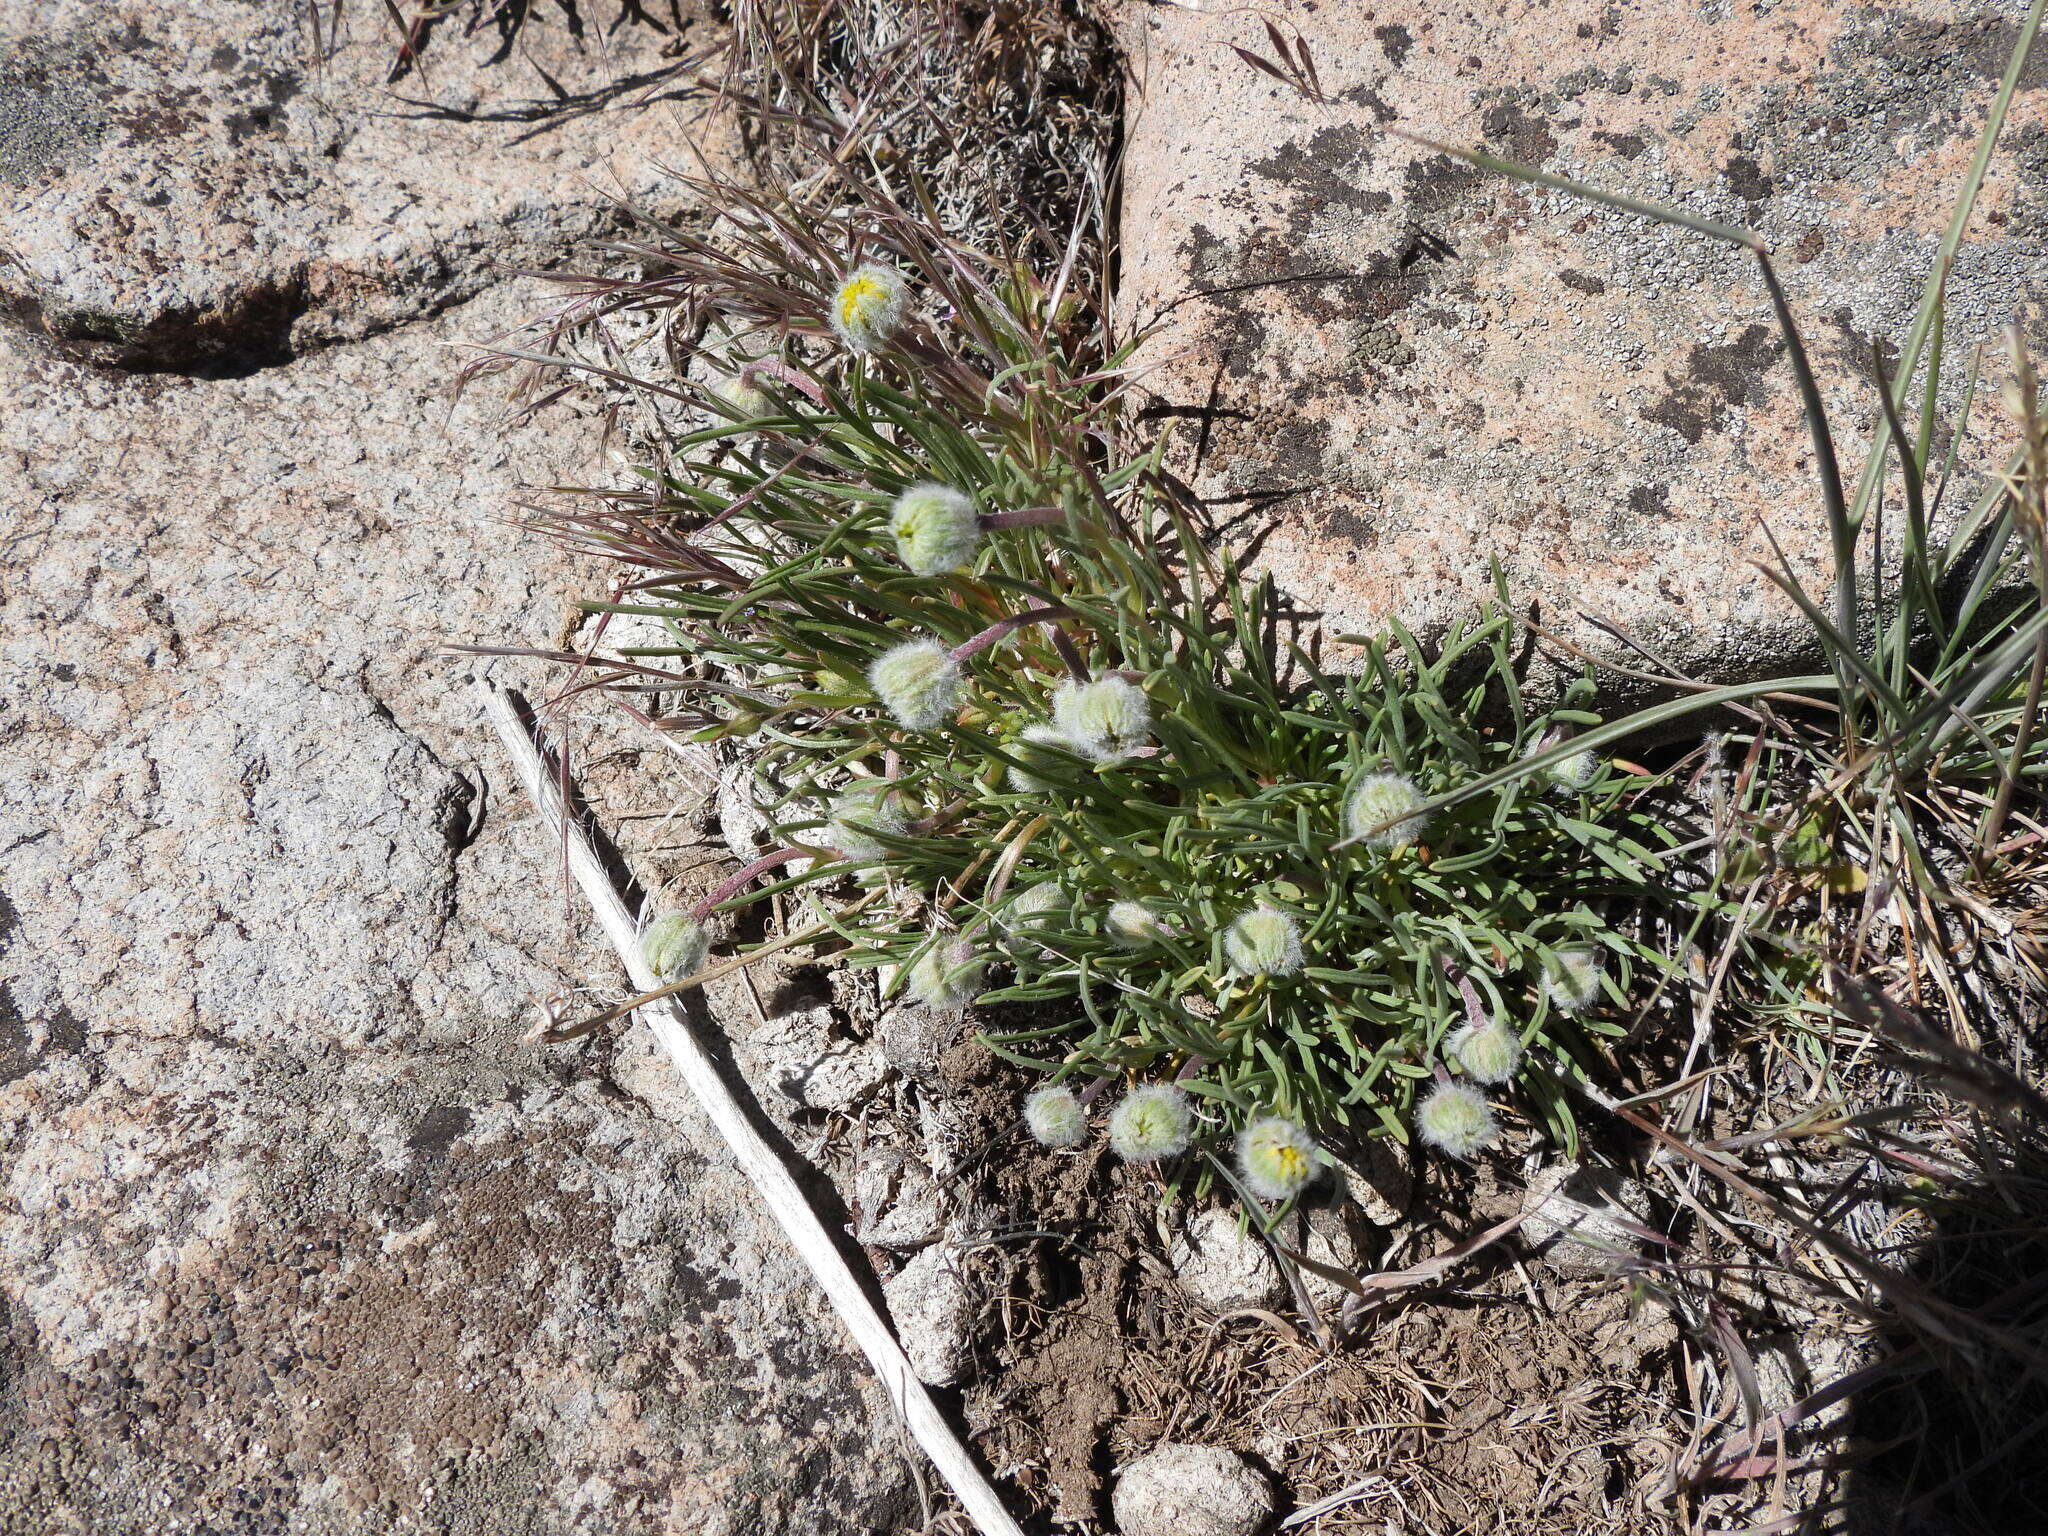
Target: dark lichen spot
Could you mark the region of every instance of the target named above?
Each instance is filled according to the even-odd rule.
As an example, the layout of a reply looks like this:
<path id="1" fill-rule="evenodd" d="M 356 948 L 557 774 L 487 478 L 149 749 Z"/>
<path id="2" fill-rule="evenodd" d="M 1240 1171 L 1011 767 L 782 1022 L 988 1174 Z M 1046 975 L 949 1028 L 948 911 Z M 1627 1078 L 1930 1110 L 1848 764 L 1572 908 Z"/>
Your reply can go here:
<path id="1" fill-rule="evenodd" d="M 1666 398 L 1642 409 L 1642 419 L 1673 428 L 1690 444 L 1698 444 L 1709 430 L 1719 427 L 1733 407 L 1761 399 L 1761 379 L 1782 352 L 1782 345 L 1767 327 L 1753 323 L 1733 342 L 1719 346 L 1693 345 L 1684 376 L 1668 371 L 1664 375 Z"/>
<path id="2" fill-rule="evenodd" d="M 1606 292 L 1606 284 L 1597 277 L 1571 269 L 1562 269 L 1558 274 L 1560 281 L 1569 287 L 1583 294 L 1596 295 Z"/>
<path id="3" fill-rule="evenodd" d="M 1481 172 L 1461 161 L 1438 155 L 1410 163 L 1404 175 L 1404 199 L 1411 212 L 1420 215 L 1440 213 L 1483 182 L 1485 176 Z"/>
<path id="4" fill-rule="evenodd" d="M 1512 103 L 1503 102 L 1488 108 L 1482 118 L 1482 130 L 1487 140 L 1504 145 L 1514 159 L 1529 165 L 1540 165 L 1556 150 L 1557 142 L 1542 119 L 1526 112 Z"/>
<path id="5" fill-rule="evenodd" d="M 1745 155 L 1736 155 L 1727 162 L 1723 171 L 1724 178 L 1736 196 L 1753 203 L 1763 201 L 1771 195 L 1774 185 L 1772 178 L 1765 174 L 1755 160 Z"/>
<path id="6" fill-rule="evenodd" d="M 1394 24 L 1376 28 L 1374 34 L 1390 63 L 1399 68 L 1413 49 L 1413 38 L 1405 26 Z"/>
<path id="7" fill-rule="evenodd" d="M 408 1149 L 430 1161 L 437 1161 L 446 1157 L 453 1143 L 469 1130 L 474 1117 L 469 1109 L 459 1105 L 441 1105 L 431 1109 L 424 1115 L 407 1140 Z"/>
<path id="8" fill-rule="evenodd" d="M 1593 139 L 1606 145 L 1626 160 L 1634 160 L 1644 153 L 1647 141 L 1642 135 L 1625 133 L 1612 133 L 1596 129 L 1592 135 Z"/>
<path id="9" fill-rule="evenodd" d="M 1670 515 L 1668 487 L 1662 484 L 1632 486 L 1627 499 L 1630 512 L 1639 517 L 1666 517 Z"/>

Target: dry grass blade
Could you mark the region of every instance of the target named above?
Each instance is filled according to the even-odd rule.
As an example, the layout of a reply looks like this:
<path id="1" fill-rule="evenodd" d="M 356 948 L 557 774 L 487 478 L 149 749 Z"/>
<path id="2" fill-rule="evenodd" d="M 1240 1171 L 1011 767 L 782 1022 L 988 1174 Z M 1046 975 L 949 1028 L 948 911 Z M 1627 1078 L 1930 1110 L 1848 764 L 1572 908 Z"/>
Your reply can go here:
<path id="1" fill-rule="evenodd" d="M 643 1019 L 669 1055 L 683 1081 L 720 1134 L 876 1372 L 893 1405 L 985 1536 L 1024 1536 L 992 1486 L 915 1375 L 890 1329 L 787 1167 L 722 1080 L 718 1066 L 679 1008 L 659 994 L 644 1007 Z M 587 834 L 567 809 L 564 795 L 509 696 L 485 683 L 479 685 L 483 708 L 511 760 L 523 788 L 549 824 L 550 834 L 567 848 L 569 868 L 637 987 L 651 988 L 657 979 L 641 956 L 637 926 Z"/>

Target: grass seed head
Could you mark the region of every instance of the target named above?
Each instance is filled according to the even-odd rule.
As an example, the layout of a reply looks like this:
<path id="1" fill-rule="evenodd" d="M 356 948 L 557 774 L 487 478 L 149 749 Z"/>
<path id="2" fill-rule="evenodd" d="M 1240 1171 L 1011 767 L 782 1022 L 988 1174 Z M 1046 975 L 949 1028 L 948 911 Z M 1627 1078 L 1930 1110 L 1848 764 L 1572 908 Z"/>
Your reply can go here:
<path id="1" fill-rule="evenodd" d="M 853 352 L 865 354 L 879 350 L 901 327 L 908 313 L 908 285 L 900 270 L 886 264 L 868 263 L 855 268 L 834 291 L 830 308 L 830 323 L 837 336 Z"/>
<path id="2" fill-rule="evenodd" d="M 906 730 L 925 731 L 939 724 L 956 710 L 962 689 L 962 670 L 943 644 L 932 638 L 904 642 L 883 653 L 870 667 L 867 680 L 884 706 Z"/>
<path id="3" fill-rule="evenodd" d="M 1150 740 L 1151 706 L 1142 688 L 1124 678 L 1109 675 L 1085 683 L 1069 679 L 1054 690 L 1052 701 L 1053 723 L 1078 752 L 1101 761 L 1121 757 L 1146 744 Z"/>
<path id="4" fill-rule="evenodd" d="M 836 797 L 829 808 L 829 823 L 826 833 L 832 845 L 850 861 L 867 862 L 886 858 L 888 850 L 873 834 L 877 832 L 899 837 L 907 833 L 907 821 L 891 794 L 893 786 L 881 780 L 863 780 L 848 787 Z"/>
<path id="5" fill-rule="evenodd" d="M 1167 1085 L 1147 1085 L 1132 1089 L 1109 1115 L 1108 1130 L 1111 1149 L 1123 1160 L 1138 1163 L 1154 1163 L 1186 1152 L 1191 1140 L 1192 1120 L 1185 1096 L 1178 1088 Z"/>
<path id="6" fill-rule="evenodd" d="M 1412 779 L 1396 773 L 1380 772 L 1366 775 L 1354 783 L 1345 803 L 1345 824 L 1347 835 L 1360 837 L 1367 845 L 1386 853 L 1418 841 L 1426 830 L 1429 817 L 1417 813 L 1426 800 Z"/>
<path id="7" fill-rule="evenodd" d="M 1160 918 L 1144 903 L 1132 900 L 1113 902 L 1106 915 L 1105 926 L 1110 938 L 1121 947 L 1134 950 L 1144 949 L 1157 942 L 1165 929 Z"/>
<path id="8" fill-rule="evenodd" d="M 1051 1086 L 1034 1091 L 1025 1100 L 1023 1119 L 1029 1133 L 1039 1144 L 1052 1148 L 1069 1148 L 1079 1145 L 1088 1135 L 1087 1110 L 1073 1091 L 1063 1086 Z"/>
<path id="9" fill-rule="evenodd" d="M 974 503 L 961 491 L 937 483 L 923 483 L 910 486 L 897 497 L 891 508 L 890 525 L 899 558 L 910 571 L 921 576 L 933 576 L 959 570 L 971 563 L 984 538 Z"/>
<path id="10" fill-rule="evenodd" d="M 1263 904 L 1239 916 L 1224 932 L 1225 955 L 1236 970 L 1250 976 L 1289 977 L 1300 971 L 1305 960 L 1298 925 L 1294 918 L 1274 907 Z"/>
<path id="11" fill-rule="evenodd" d="M 1496 1142 L 1499 1134 L 1496 1119 L 1484 1095 L 1477 1088 L 1461 1083 L 1444 1083 L 1435 1088 L 1416 1110 L 1416 1126 L 1424 1143 L 1453 1157 L 1467 1161 Z"/>
<path id="12" fill-rule="evenodd" d="M 709 935 L 700 923 L 681 913 L 670 913 L 656 920 L 640 936 L 641 957 L 656 977 L 665 982 L 686 977 L 701 969 L 708 954 L 710 943 Z"/>
<path id="13" fill-rule="evenodd" d="M 1285 1118 L 1270 1116 L 1255 1120 L 1240 1133 L 1237 1146 L 1240 1177 L 1247 1188 L 1260 1199 L 1281 1202 L 1295 1196 L 1314 1179 L 1321 1166 L 1320 1150 L 1301 1128 Z"/>
<path id="14" fill-rule="evenodd" d="M 911 966 L 905 981 L 906 991 L 917 1001 L 935 1009 L 951 1011 L 966 1007 L 982 989 L 985 964 L 965 943 L 938 944 L 929 949 Z"/>
<path id="15" fill-rule="evenodd" d="M 1604 964 L 1601 952 L 1593 946 L 1580 944 L 1559 949 L 1546 969 L 1544 987 L 1552 1006 L 1565 1015 L 1576 1015 L 1593 1006 L 1602 995 L 1601 981 Z"/>
<path id="16" fill-rule="evenodd" d="M 1479 1025 L 1467 1024 L 1452 1035 L 1447 1047 L 1447 1055 L 1475 1082 L 1489 1086 L 1506 1083 L 1514 1077 L 1521 1063 L 1522 1047 L 1516 1034 L 1504 1024 L 1496 1021 Z"/>

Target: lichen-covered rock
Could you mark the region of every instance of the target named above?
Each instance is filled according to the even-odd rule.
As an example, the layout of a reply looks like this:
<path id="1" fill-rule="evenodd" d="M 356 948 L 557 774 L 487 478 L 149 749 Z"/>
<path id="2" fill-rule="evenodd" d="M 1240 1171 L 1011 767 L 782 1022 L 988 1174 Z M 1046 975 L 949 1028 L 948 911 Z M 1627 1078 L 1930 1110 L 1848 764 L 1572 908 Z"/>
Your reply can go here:
<path id="1" fill-rule="evenodd" d="M 832 1532 L 903 1529 L 908 1488 L 886 1399 L 664 1062 L 661 1099 L 620 1066 L 632 1036 L 540 1051 L 523 1043 L 537 999 L 619 976 L 478 716 L 464 678 L 480 663 L 438 655 L 444 640 L 552 644 L 578 569 L 539 541 L 507 541 L 498 525 L 525 485 L 587 482 L 598 434 L 560 416 L 508 430 L 488 389 L 449 407 L 450 345 L 503 328 L 538 300 L 534 289 L 492 288 L 459 312 L 231 381 L 107 373 L 0 340 L 0 504 L 9 508 L 0 636 L 0 1530 L 72 1536 L 214 1531 Z M 707 790 L 664 774 L 672 756 L 622 737 L 615 774 L 581 774 L 627 837 Z"/>
<path id="2" fill-rule="evenodd" d="M 1771 557 L 1762 517 L 1809 580 L 1829 564 L 1825 522 L 1790 367 L 1752 258 L 1707 238 L 1480 172 L 1384 132 L 1401 127 L 1755 229 L 1771 244 L 1853 471 L 1860 439 L 1875 418 L 1870 345 L 1902 339 L 2016 32 L 2020 10 L 1936 0 L 1904 7 L 1820 3 L 1444 6 L 1408 0 L 1364 6 L 1286 0 L 1259 11 L 1125 3 L 1115 13 L 1135 77 L 1125 150 L 1122 265 L 1127 312 L 1168 322 L 1146 346 L 1156 413 L 1180 419 L 1178 469 L 1214 505 L 1255 508 L 1260 560 L 1332 633 L 1371 631 L 1389 613 L 1433 634 L 1490 594 L 1489 558 L 1500 557 L 1514 593 L 1585 643 L 1612 648 L 1577 612 L 1611 616 L 1679 665 L 1726 677 L 1776 668 L 1807 631 L 1752 561 Z M 1951 285 L 1950 341 L 1990 335 L 2048 273 L 2048 74 L 2036 58 L 2019 91 Z M 1232 54 L 1233 43 L 1267 55 L 1266 16 L 1305 39 L 1331 101 L 1314 105 Z M 1979 432 L 1998 431 L 1994 389 L 1980 392 Z"/>
<path id="3" fill-rule="evenodd" d="M 1561 1273 L 1583 1276 L 1613 1274 L 1625 1268 L 1642 1250 L 1642 1240 L 1634 1229 L 1645 1222 L 1645 1194 L 1640 1183 L 1614 1170 L 1560 1160 L 1539 1171 L 1529 1182 L 1524 1201 L 1521 1239 Z"/>
<path id="4" fill-rule="evenodd" d="M 1270 1480 L 1236 1453 L 1221 1448 L 1166 1442 L 1132 1462 L 1120 1472 L 1113 1496 L 1113 1512 L 1120 1536 L 1254 1536 L 1268 1525 L 1276 1508 Z"/>
<path id="5" fill-rule="evenodd" d="M 932 1386 L 955 1385 L 970 1373 L 973 1362 L 972 1342 L 976 1308 L 958 1255 L 948 1243 L 923 1248 L 883 1285 L 884 1297 L 906 1357 L 919 1379 Z"/>
<path id="6" fill-rule="evenodd" d="M 1216 1311 L 1274 1306 L 1283 1299 L 1284 1287 L 1281 1275 L 1262 1238 L 1245 1226 L 1237 1212 L 1220 1208 L 1195 1212 L 1169 1254 L 1177 1278 L 1197 1300 Z"/>
<path id="7" fill-rule="evenodd" d="M 710 26 L 697 5 L 500 9 L 501 24 L 466 30 L 467 12 L 427 28 L 420 63 L 390 80 L 402 40 L 381 7 L 314 8 L 295 0 L 55 0 L 0 15 L 0 243 L 15 260 L 0 265 L 0 306 L 97 361 L 130 367 L 234 374 L 411 321 L 474 297 L 504 268 L 538 265 L 616 223 L 616 195 L 640 201 L 673 193 L 659 167 L 674 157 L 677 106 L 694 82 L 688 52 L 708 40 Z"/>

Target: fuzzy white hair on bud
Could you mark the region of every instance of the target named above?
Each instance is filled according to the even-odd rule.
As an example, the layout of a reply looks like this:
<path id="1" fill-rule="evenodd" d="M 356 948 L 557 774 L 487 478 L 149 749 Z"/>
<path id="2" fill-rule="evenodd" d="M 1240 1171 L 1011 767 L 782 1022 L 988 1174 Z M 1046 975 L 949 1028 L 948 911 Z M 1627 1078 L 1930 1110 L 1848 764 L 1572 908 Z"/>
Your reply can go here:
<path id="1" fill-rule="evenodd" d="M 1304 953 L 1298 924 L 1294 918 L 1272 906 L 1263 904 L 1237 917 L 1224 932 L 1224 955 L 1238 972 L 1251 976 L 1285 978 L 1293 975 L 1303 967 Z"/>
<path id="2" fill-rule="evenodd" d="M 1426 800 L 1412 778 L 1392 772 L 1376 772 L 1361 777 L 1352 785 L 1345 802 L 1344 819 L 1347 834 L 1384 853 L 1415 843 L 1425 832 L 1430 818 L 1420 811 Z"/>
<path id="3" fill-rule="evenodd" d="M 1302 1128 L 1289 1120 L 1274 1115 L 1254 1120 L 1240 1133 L 1237 1144 L 1239 1175 L 1246 1188 L 1263 1200 L 1282 1201 L 1294 1197 L 1314 1179 L 1323 1163 L 1320 1151 Z"/>
<path id="4" fill-rule="evenodd" d="M 980 993 L 986 965 L 965 943 L 937 944 L 929 949 L 911 965 L 905 979 L 905 989 L 914 1000 L 937 1010 L 952 1011 L 964 1008 Z"/>
<path id="5" fill-rule="evenodd" d="M 1589 944 L 1576 944 L 1556 950 L 1545 970 L 1544 990 L 1554 1008 L 1565 1015 L 1576 1015 L 1593 1006 L 1603 996 L 1602 977 L 1605 959 L 1598 949 Z"/>
<path id="6" fill-rule="evenodd" d="M 1087 1109 L 1071 1089 L 1056 1085 L 1035 1090 L 1025 1100 L 1023 1118 L 1027 1130 L 1034 1140 L 1046 1147 L 1060 1149 L 1075 1147 L 1087 1137 Z"/>
<path id="7" fill-rule="evenodd" d="M 873 353 L 901 329 L 909 309 L 908 285 L 902 273 L 894 267 L 876 262 L 857 266 L 837 287 L 830 302 L 829 317 L 832 329 L 848 349 L 859 354 Z"/>
<path id="8" fill-rule="evenodd" d="M 831 802 L 826 837 L 847 860 L 864 863 L 884 859 L 890 850 L 873 835 L 906 836 L 908 823 L 893 797 L 893 785 L 883 780 L 861 780 L 847 787 Z"/>
<path id="9" fill-rule="evenodd" d="M 1007 769 L 1007 779 L 1012 790 L 1019 793 L 1048 793 L 1058 788 L 1053 781 L 1043 775 L 1059 765 L 1060 759 L 1054 752 L 1083 756 L 1057 727 L 1047 724 L 1037 724 L 1025 728 L 1016 739 L 1006 744 L 1009 754 L 1019 761 Z"/>
<path id="10" fill-rule="evenodd" d="M 1114 943 L 1126 949 L 1136 950 L 1149 947 L 1157 942 L 1165 931 L 1165 925 L 1157 914 L 1144 903 L 1133 900 L 1122 900 L 1110 904 L 1104 919 L 1105 930 Z"/>
<path id="11" fill-rule="evenodd" d="M 1077 753 L 1103 762 L 1128 755 L 1150 741 L 1151 707 L 1143 688 L 1120 676 L 1107 676 L 1086 682 L 1067 680 L 1055 688 L 1052 698 L 1052 721 Z"/>
<path id="12" fill-rule="evenodd" d="M 1184 1153 L 1191 1143 L 1192 1119 L 1184 1093 L 1169 1085 L 1147 1085 L 1132 1089 L 1111 1112 L 1108 1123 L 1109 1143 L 1114 1154 L 1127 1161 L 1146 1165 Z"/>
<path id="13" fill-rule="evenodd" d="M 1416 1126 L 1421 1139 L 1428 1145 L 1460 1160 L 1469 1160 L 1498 1141 L 1498 1126 L 1490 1105 L 1480 1090 L 1463 1083 L 1444 1083 L 1435 1088 L 1416 1109 Z"/>
<path id="14" fill-rule="evenodd" d="M 1514 1077 L 1521 1063 L 1522 1047 L 1519 1038 L 1504 1023 L 1468 1024 L 1454 1033 L 1446 1044 L 1446 1054 L 1470 1078 L 1478 1083 L 1491 1086 L 1506 1083 Z"/>
<path id="15" fill-rule="evenodd" d="M 957 710 L 962 690 L 962 670 L 943 643 L 929 638 L 904 642 L 883 653 L 868 669 L 868 682 L 881 702 L 905 729 L 924 732 L 939 724 Z"/>
<path id="16" fill-rule="evenodd" d="M 965 493 L 935 482 L 912 485 L 898 495 L 891 507 L 890 527 L 899 558 L 908 570 L 920 576 L 934 576 L 962 569 L 971 563 L 984 538 L 975 504 Z"/>
<path id="17" fill-rule="evenodd" d="M 652 922 L 640 937 L 641 958 L 660 981 L 668 982 L 692 975 L 704 965 L 710 946 L 709 935 L 700 923 L 681 913 L 670 913 Z"/>

